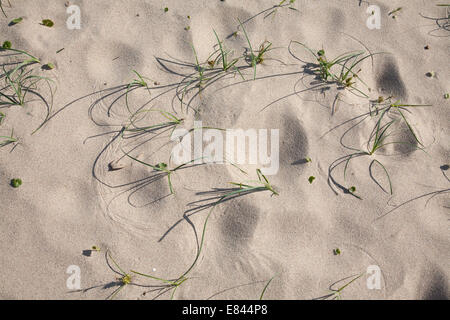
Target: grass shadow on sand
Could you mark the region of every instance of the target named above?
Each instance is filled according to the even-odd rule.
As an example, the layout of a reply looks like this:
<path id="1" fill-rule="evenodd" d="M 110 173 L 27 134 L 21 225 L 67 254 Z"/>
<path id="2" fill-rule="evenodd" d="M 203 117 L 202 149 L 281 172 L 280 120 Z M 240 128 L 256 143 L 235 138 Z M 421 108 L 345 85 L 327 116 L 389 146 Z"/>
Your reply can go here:
<path id="1" fill-rule="evenodd" d="M 439 5 L 445 7 L 446 7 L 446 17 L 431 17 L 420 14 L 421 17 L 428 20 L 434 21 L 436 28 L 428 32 L 429 35 L 436 37 L 449 37 L 450 35 L 450 4 L 446 4 L 448 5 Z"/>

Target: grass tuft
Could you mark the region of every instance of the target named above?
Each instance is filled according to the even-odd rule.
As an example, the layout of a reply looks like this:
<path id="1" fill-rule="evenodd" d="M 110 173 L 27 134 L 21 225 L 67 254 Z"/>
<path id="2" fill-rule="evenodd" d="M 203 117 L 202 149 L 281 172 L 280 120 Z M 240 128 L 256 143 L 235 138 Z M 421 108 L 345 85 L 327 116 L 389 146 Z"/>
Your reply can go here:
<path id="1" fill-rule="evenodd" d="M 8 54 L 0 57 L 7 57 L 14 60 L 2 64 L 2 69 L 3 73 L 0 75 L 0 79 L 4 80 L 5 84 L 0 91 L 0 107 L 9 107 L 17 105 L 22 106 L 31 101 L 28 97 L 30 96 L 44 103 L 47 113 L 44 120 L 38 128 L 33 131 L 34 133 L 41 128 L 50 116 L 53 100 L 53 95 L 55 90 L 52 85 L 54 80 L 40 75 L 39 70 L 35 65 L 42 65 L 39 59 L 25 51 L 11 48 L 11 43 L 5 42 L 0 51 Z M 41 83 L 45 85 L 47 93 L 44 93 Z M 48 93 L 49 97 L 45 97 Z"/>
<path id="2" fill-rule="evenodd" d="M 328 84 L 336 84 L 341 89 L 346 89 L 355 94 L 366 98 L 370 98 L 367 94 L 357 87 L 357 83 L 362 83 L 368 90 L 369 88 L 365 82 L 358 76 L 361 71 L 361 63 L 379 53 L 368 53 L 365 51 L 356 51 L 343 53 L 334 58 L 330 59 L 328 58 L 324 49 L 316 50 L 317 51 L 311 49 L 303 43 L 294 40 L 290 42 L 292 43 L 300 45 L 304 48 L 315 58 L 315 62 L 310 64 L 313 66 L 310 71 L 322 82 Z"/>
<path id="3" fill-rule="evenodd" d="M 420 105 L 406 104 L 402 103 L 398 100 L 393 102 L 391 97 L 385 99 L 381 97 L 374 101 L 368 114 L 363 115 L 364 117 L 357 125 L 351 126 L 354 128 L 361 123 L 368 117 L 375 120 L 374 126 L 367 140 L 366 146 L 366 150 L 353 148 L 345 146 L 346 148 L 356 151 L 352 153 L 336 160 L 332 164 L 329 169 L 329 181 L 340 188 L 346 193 L 350 194 L 360 199 L 355 193 L 354 187 L 346 188 L 337 182 L 332 176 L 332 171 L 341 164 L 345 162 L 344 171 L 344 180 L 350 161 L 362 156 L 376 157 L 380 150 L 384 149 L 391 145 L 400 144 L 405 144 L 414 145 L 409 141 L 400 141 L 393 137 L 396 129 L 403 123 L 406 127 L 411 136 L 416 144 L 413 148 L 424 151 L 425 147 L 418 137 L 409 121 L 407 120 L 406 113 L 411 113 L 410 109 L 420 107 L 427 107 L 432 105 Z M 385 190 L 375 178 L 372 174 L 372 168 L 376 165 L 380 166 L 383 170 L 388 180 L 389 186 L 389 193 L 393 195 L 393 185 L 388 171 L 381 161 L 377 158 L 373 158 L 369 166 L 369 172 L 372 179 L 382 190 L 386 192 Z"/>
<path id="4" fill-rule="evenodd" d="M 254 81 L 256 78 L 256 69 L 257 65 L 263 63 L 265 54 L 269 51 L 272 45 L 272 43 L 268 41 L 267 40 L 262 43 L 257 51 L 253 50 L 252 44 L 244 27 L 240 20 L 238 19 L 241 28 L 244 33 L 246 39 L 249 46 L 250 53 L 246 55 L 246 59 L 251 65 L 254 70 Z"/>

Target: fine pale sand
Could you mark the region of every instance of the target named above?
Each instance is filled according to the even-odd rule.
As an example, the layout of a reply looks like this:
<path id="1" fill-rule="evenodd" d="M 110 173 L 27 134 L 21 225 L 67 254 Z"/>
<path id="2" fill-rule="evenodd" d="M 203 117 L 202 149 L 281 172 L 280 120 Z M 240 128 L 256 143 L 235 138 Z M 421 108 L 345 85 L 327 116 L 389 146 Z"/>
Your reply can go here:
<path id="1" fill-rule="evenodd" d="M 269 15 L 277 0 L 190 0 L 76 1 L 14 0 L 2 1 L 7 17 L 0 16 L 1 42 L 10 40 L 14 48 L 25 50 L 45 63 L 52 62 L 56 68 L 42 73 L 54 79 L 55 88 L 52 114 L 62 109 L 32 136 L 32 132 L 45 118 L 45 107 L 39 101 L 0 109 L 6 116 L 0 127 L 1 136 L 13 131 L 19 142 L 0 148 L 0 299 L 107 299 L 119 286 L 124 272 L 131 274 L 131 283 L 118 292 L 115 299 L 170 299 L 172 292 L 160 287 L 165 283 L 133 274 L 131 269 L 164 279 L 178 279 L 193 263 L 200 245 L 205 218 L 211 212 L 198 261 L 174 294 L 173 299 L 257 299 L 272 276 L 263 299 L 311 299 L 323 297 L 362 274 L 340 293 L 343 299 L 449 299 L 449 224 L 450 100 L 443 98 L 450 88 L 448 20 L 432 20 L 447 17 L 446 8 L 435 6 L 443 1 L 369 1 L 381 8 L 381 29 L 370 30 L 366 25 L 368 2 L 355 0 L 295 1 L 293 11 L 286 6 Z M 124 98 L 129 83 L 138 78 L 133 70 L 146 77 L 150 92 L 141 87 L 129 94 L 129 108 L 161 109 L 186 120 L 180 127 L 191 129 L 194 119 L 214 128 L 280 129 L 280 168 L 276 175 L 266 176 L 280 195 L 265 191 L 246 195 L 194 212 L 193 202 L 213 197 L 215 188 L 231 188 L 230 183 L 257 179 L 254 165 L 239 165 L 247 174 L 230 165 L 199 165 L 177 171 L 171 176 L 175 194 L 171 196 L 166 177 L 153 178 L 157 172 L 125 156 L 124 151 L 148 163 L 170 162 L 169 130 L 153 133 L 117 135 L 130 118 Z M 232 69 L 227 76 L 205 83 L 200 94 L 194 83 L 183 99 L 192 99 L 191 109 L 179 106 L 184 86 L 197 76 L 192 44 L 202 64 L 218 46 L 213 29 L 237 58 L 249 47 L 238 19 L 242 21 L 255 51 L 266 40 L 274 44 L 257 67 L 256 82 L 251 68 L 242 68 L 242 77 Z M 358 157 L 349 161 L 344 180 L 344 162 L 329 172 L 336 160 L 355 152 L 346 146 L 364 151 L 377 115 L 372 114 L 362 123 L 358 117 L 369 112 L 370 101 L 382 96 L 407 104 L 426 104 L 432 107 L 408 108 L 404 114 L 424 148 L 423 152 L 403 119 L 396 117 L 395 140 L 407 143 L 388 145 L 374 155 Z M 350 51 L 369 51 L 377 54 L 361 62 L 356 85 L 370 97 L 364 98 L 348 89 L 338 90 L 334 84 L 323 90 L 310 89 L 316 84 L 304 62 L 317 62 L 308 51 L 290 40 L 302 42 L 315 51 L 324 48 L 328 59 Z M 67 4 L 81 8 L 81 30 L 66 28 Z M 368 266 L 380 267 L 380 289 L 368 289 Z M 66 285 L 71 265 L 80 267 L 81 290 Z M 152 125 L 169 121 L 157 112 L 147 112 L 143 124 Z M 389 191 L 389 181 L 381 165 L 370 165 L 374 158 L 385 166 L 392 183 L 393 195 Z M 12 188 L 9 183 L 15 177 L 24 181 L 20 188 Z M 56 24 L 51 28 L 40 25 L 41 19 L 51 19 Z M 110 172 L 108 165 L 115 160 L 122 169 Z M 17 16 L 25 19 L 13 27 L 7 24 Z M 250 66 L 242 58 L 237 65 Z M 108 251 L 122 271 L 107 256 Z M 354 195 L 345 188 L 356 187 Z M 101 251 L 89 251 L 95 244 Z M 387 15 L 400 6 L 401 11 Z"/>

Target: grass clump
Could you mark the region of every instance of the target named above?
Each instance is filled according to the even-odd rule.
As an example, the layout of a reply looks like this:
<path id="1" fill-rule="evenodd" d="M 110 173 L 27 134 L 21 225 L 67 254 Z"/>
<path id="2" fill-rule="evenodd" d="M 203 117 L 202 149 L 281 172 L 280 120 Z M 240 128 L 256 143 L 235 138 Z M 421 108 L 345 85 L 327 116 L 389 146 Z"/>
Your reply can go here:
<path id="1" fill-rule="evenodd" d="M 256 78 L 256 66 L 264 61 L 264 57 L 266 53 L 271 49 L 272 43 L 271 42 L 266 40 L 262 43 L 257 51 L 253 50 L 252 44 L 244 27 L 240 20 L 238 20 L 246 39 L 249 46 L 249 49 L 250 53 L 246 55 L 246 59 L 251 65 L 254 70 L 254 81 Z"/>
<path id="2" fill-rule="evenodd" d="M 257 192 L 269 191 L 272 196 L 278 196 L 279 194 L 275 187 L 270 183 L 266 176 L 262 173 L 260 169 L 256 169 L 258 180 L 253 180 L 242 182 L 228 182 L 235 187 L 227 188 L 216 188 L 211 191 L 202 192 L 196 193 L 199 195 L 208 195 L 209 197 L 205 199 L 192 202 L 188 205 L 193 207 L 189 209 L 185 212 L 191 214 L 192 214 L 217 205 L 233 199 Z M 238 168 L 242 172 L 246 174 L 244 171 Z"/>
<path id="3" fill-rule="evenodd" d="M 39 72 L 39 68 L 36 68 L 36 64 L 42 66 L 39 59 L 25 51 L 11 48 L 11 42 L 5 42 L 0 50 L 0 52 L 6 52 L 6 56 L 0 56 L 0 58 L 10 58 L 13 60 L 3 64 L 0 79 L 4 80 L 5 84 L 0 91 L 0 107 L 23 106 L 27 103 L 34 100 L 28 99 L 29 96 L 40 101 L 46 106 L 47 112 L 45 119 L 42 123 L 33 133 L 37 131 L 46 122 L 50 115 L 52 105 L 54 89 L 52 85 L 53 80 L 47 77 L 42 76 Z M 42 88 L 41 84 L 45 84 L 47 88 Z M 49 94 L 48 98 L 44 97 Z"/>
<path id="4" fill-rule="evenodd" d="M 418 138 L 411 124 L 407 119 L 406 114 L 411 113 L 410 109 L 420 107 L 426 107 L 431 105 L 420 105 L 406 104 L 402 103 L 398 100 L 393 102 L 391 96 L 387 99 L 380 97 L 377 101 L 373 102 L 372 108 L 369 113 L 362 115 L 365 117 L 356 125 L 352 126 L 351 130 L 368 118 L 376 121 L 366 142 L 366 150 L 356 148 L 343 145 L 348 149 L 353 150 L 354 152 L 338 159 L 333 162 L 329 169 L 329 183 L 331 182 L 336 186 L 342 189 L 346 193 L 350 194 L 360 199 L 362 199 L 355 194 L 356 188 L 353 186 L 349 188 L 345 188 L 332 177 L 332 171 L 341 164 L 345 162 L 344 173 L 344 180 L 350 161 L 363 156 L 374 157 L 370 163 L 369 168 L 369 172 L 372 179 L 383 191 L 386 191 L 372 174 L 373 167 L 376 165 L 381 167 L 387 178 L 389 185 L 389 193 L 393 195 L 393 188 L 391 179 L 388 171 L 381 161 L 376 157 L 381 151 L 391 145 L 396 145 L 400 144 L 409 145 L 418 150 L 424 150 L 424 145 Z M 395 137 L 396 129 L 402 126 L 405 127 L 412 141 L 407 141 L 403 138 Z M 347 130 L 341 139 L 341 143 L 344 137 L 350 130 Z"/>
<path id="5" fill-rule="evenodd" d="M 193 100 L 197 97 L 201 96 L 201 94 L 206 87 L 227 76 L 234 76 L 238 74 L 245 80 L 241 72 L 242 69 L 248 68 L 248 65 L 240 66 L 237 65 L 242 57 L 232 58 L 232 51 L 225 48 L 224 41 L 220 39 L 216 31 L 213 28 L 213 32 L 217 41 L 214 51 L 208 57 L 205 62 L 201 62 L 193 43 L 191 46 L 195 61 L 189 64 L 184 64 L 195 71 L 192 73 L 176 73 L 184 78 L 176 85 L 176 90 L 175 97 L 181 102 L 181 108 L 186 107 L 186 110 L 191 109 L 197 114 L 198 110 L 191 106 Z M 180 64 L 177 62 L 160 59 L 159 62 L 169 62 L 178 65 Z M 185 102 L 186 97 L 188 97 L 192 91 L 197 91 L 189 98 L 189 102 Z M 168 66 L 164 65 L 162 66 L 168 71 Z"/>
<path id="6" fill-rule="evenodd" d="M 232 51 L 226 51 L 224 47 L 223 48 L 223 43 L 219 38 L 219 37 L 214 29 L 213 31 L 217 40 L 220 52 L 220 54 L 214 61 L 214 65 L 219 58 L 220 60 L 221 58 L 223 71 L 227 72 L 230 68 L 234 67 L 235 65 L 239 60 L 239 58 L 231 59 L 233 60 L 229 61 L 228 57 L 231 52 Z"/>
<path id="7" fill-rule="evenodd" d="M 363 84 L 368 90 L 369 88 L 365 82 L 358 76 L 361 71 L 361 63 L 370 58 L 371 59 L 376 54 L 364 51 L 356 51 L 343 53 L 334 58 L 330 59 L 328 58 L 324 49 L 314 51 L 304 44 L 293 40 L 290 44 L 294 43 L 300 45 L 304 48 L 315 58 L 315 62 L 311 63 L 310 72 L 316 76 L 320 81 L 326 84 L 336 84 L 339 89 L 347 89 L 351 92 L 362 97 L 369 98 L 369 96 L 356 86 L 359 83 Z"/>

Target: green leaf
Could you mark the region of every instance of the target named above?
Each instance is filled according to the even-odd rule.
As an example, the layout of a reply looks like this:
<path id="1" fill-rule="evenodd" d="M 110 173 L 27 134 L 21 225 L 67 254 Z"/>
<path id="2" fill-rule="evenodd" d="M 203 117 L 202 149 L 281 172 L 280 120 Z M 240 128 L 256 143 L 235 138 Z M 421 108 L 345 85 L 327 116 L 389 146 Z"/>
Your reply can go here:
<path id="1" fill-rule="evenodd" d="M 44 26 L 48 27 L 52 27 L 54 26 L 54 22 L 52 20 L 48 19 L 44 19 L 41 24 Z"/>
<path id="2" fill-rule="evenodd" d="M 22 17 L 18 17 L 20 18 L 13 19 L 9 24 L 10 26 L 15 25 L 21 22 L 23 19 Z"/>
<path id="3" fill-rule="evenodd" d="M 160 163 L 156 165 L 157 168 L 162 169 L 162 170 L 167 169 L 167 164 L 165 163 Z"/>
<path id="4" fill-rule="evenodd" d="M 11 49 L 12 45 L 10 41 L 5 41 L 2 46 L 3 49 Z"/>
<path id="5" fill-rule="evenodd" d="M 308 180 L 311 185 L 316 178 L 314 176 L 310 176 L 308 179 Z"/>
<path id="6" fill-rule="evenodd" d="M 22 180 L 20 179 L 12 179 L 11 181 L 11 185 L 13 188 L 17 188 L 21 186 L 22 184 Z"/>
<path id="7" fill-rule="evenodd" d="M 51 70 L 55 68 L 55 65 L 52 63 L 48 63 L 42 67 L 45 67 L 43 68 L 47 70 Z"/>

